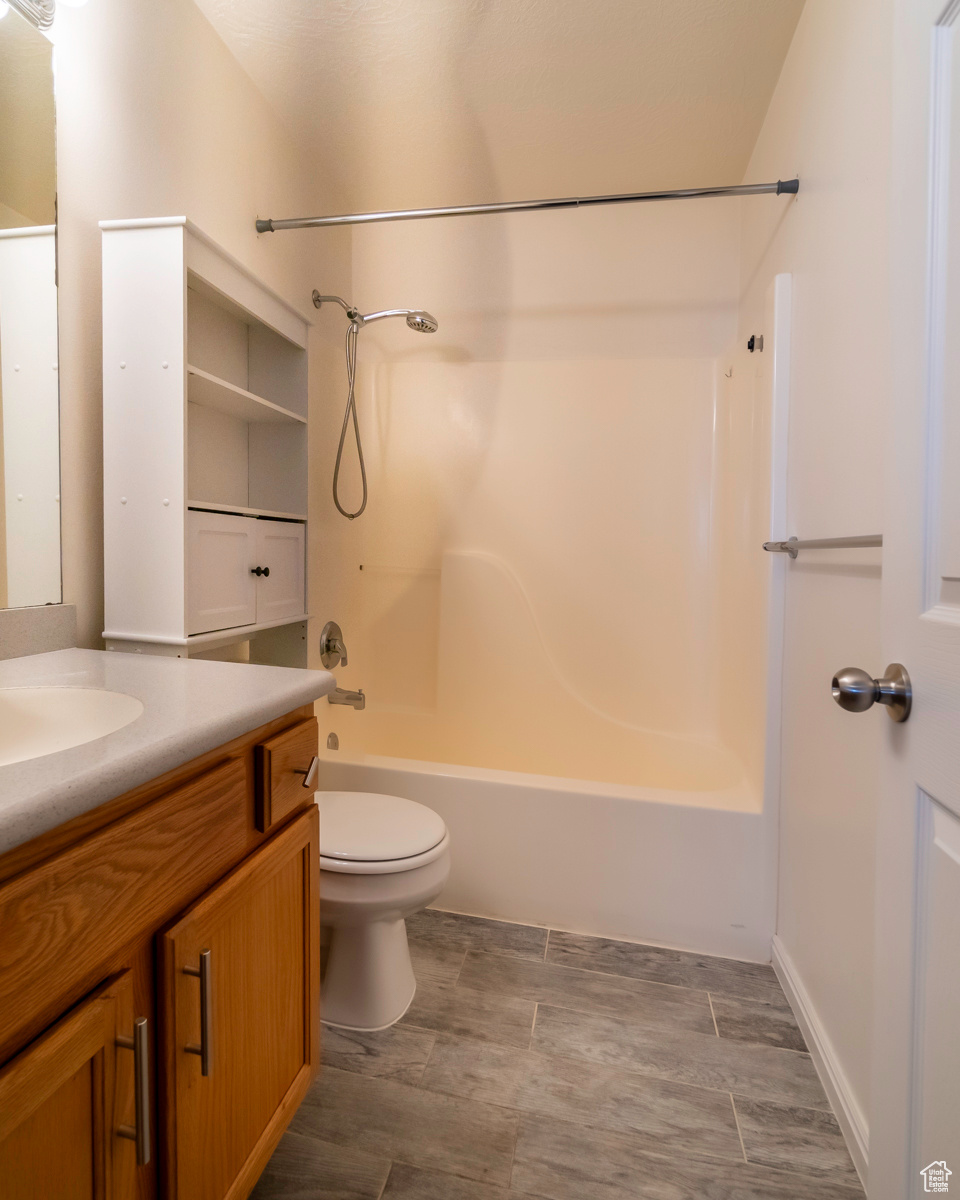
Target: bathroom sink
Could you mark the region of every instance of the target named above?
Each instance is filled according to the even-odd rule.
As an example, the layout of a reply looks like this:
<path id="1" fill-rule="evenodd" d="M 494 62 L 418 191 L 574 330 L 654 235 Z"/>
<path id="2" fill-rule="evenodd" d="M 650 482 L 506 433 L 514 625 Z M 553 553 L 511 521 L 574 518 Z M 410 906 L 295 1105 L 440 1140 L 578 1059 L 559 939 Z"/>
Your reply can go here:
<path id="1" fill-rule="evenodd" d="M 132 696 L 108 690 L 51 686 L 0 689 L 0 766 L 36 758 L 96 740 L 133 722 L 143 711 L 143 704 Z"/>

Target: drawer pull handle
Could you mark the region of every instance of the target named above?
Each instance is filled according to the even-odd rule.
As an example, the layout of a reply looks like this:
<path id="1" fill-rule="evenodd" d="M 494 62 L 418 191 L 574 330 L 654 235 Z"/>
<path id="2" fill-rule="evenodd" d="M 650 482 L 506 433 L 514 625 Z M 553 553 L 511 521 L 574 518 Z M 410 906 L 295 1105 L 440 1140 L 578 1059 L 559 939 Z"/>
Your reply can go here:
<path id="1" fill-rule="evenodd" d="M 259 566 L 251 569 L 251 573 L 257 576 L 269 577 L 270 573 L 269 567 L 264 567 Z"/>
<path id="2" fill-rule="evenodd" d="M 205 1077 L 211 1075 L 212 1051 L 212 970 L 211 951 L 205 950 L 200 953 L 200 964 L 197 968 L 189 966 L 183 968 L 184 974 L 198 978 L 200 982 L 200 1044 L 190 1043 L 185 1046 L 186 1052 L 199 1055 L 201 1060 L 201 1075 Z"/>
<path id="3" fill-rule="evenodd" d="M 120 1036 L 115 1040 L 118 1047 L 132 1050 L 134 1054 L 135 1098 L 135 1126 L 121 1125 L 117 1131 L 119 1136 L 135 1141 L 137 1165 L 148 1165 L 151 1155 L 150 1132 L 149 1042 L 147 1017 L 135 1019 L 133 1037 Z"/>
<path id="4" fill-rule="evenodd" d="M 295 768 L 293 773 L 303 775 L 304 779 L 301 786 L 305 789 L 309 790 L 315 784 L 320 762 L 317 755 L 313 756 L 307 769 L 303 769 Z"/>

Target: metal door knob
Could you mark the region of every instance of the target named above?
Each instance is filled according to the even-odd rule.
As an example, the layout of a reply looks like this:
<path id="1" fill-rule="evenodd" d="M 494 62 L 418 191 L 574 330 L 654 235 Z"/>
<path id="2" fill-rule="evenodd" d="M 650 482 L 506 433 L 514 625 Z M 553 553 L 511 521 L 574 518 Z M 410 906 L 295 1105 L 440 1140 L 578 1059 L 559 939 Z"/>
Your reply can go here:
<path id="1" fill-rule="evenodd" d="M 258 577 L 269 577 L 270 569 L 267 567 L 256 566 L 258 567 L 251 569 L 251 573 L 256 575 Z"/>
<path id="2" fill-rule="evenodd" d="M 858 713 L 865 711 L 877 703 L 885 705 L 891 719 L 897 722 L 904 722 L 910 714 L 912 699 L 912 690 L 910 678 L 906 670 L 900 663 L 888 664 L 883 678 L 875 679 L 859 668 L 847 667 L 838 672 L 832 679 L 832 695 L 837 704 L 846 711 Z"/>

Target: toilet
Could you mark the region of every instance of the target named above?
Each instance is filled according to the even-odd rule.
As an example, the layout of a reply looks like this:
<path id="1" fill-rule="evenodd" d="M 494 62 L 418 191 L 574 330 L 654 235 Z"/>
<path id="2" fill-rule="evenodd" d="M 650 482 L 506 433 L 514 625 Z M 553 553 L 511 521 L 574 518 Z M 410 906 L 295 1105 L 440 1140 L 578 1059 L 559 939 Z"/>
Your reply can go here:
<path id="1" fill-rule="evenodd" d="M 383 1030 L 400 1019 L 411 1003 L 416 989 L 404 919 L 426 906 L 440 894 L 450 872 L 449 834 L 441 817 L 426 806 L 400 797 L 374 793 L 325 791 L 315 793 L 320 813 L 320 924 L 330 932 L 329 952 L 321 990 L 321 1017 L 324 1024 L 359 1031 Z"/>

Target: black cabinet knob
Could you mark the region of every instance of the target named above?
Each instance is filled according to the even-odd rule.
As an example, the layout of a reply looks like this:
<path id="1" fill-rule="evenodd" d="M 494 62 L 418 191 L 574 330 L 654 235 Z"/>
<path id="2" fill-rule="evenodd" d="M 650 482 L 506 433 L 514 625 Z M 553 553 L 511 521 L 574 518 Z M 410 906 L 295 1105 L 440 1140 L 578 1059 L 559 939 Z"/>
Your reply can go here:
<path id="1" fill-rule="evenodd" d="M 269 577 L 270 569 L 266 567 L 257 566 L 256 568 L 252 568 L 250 572 L 258 576 Z"/>

